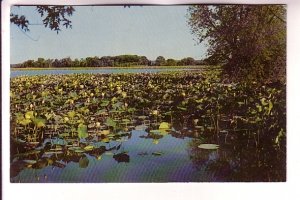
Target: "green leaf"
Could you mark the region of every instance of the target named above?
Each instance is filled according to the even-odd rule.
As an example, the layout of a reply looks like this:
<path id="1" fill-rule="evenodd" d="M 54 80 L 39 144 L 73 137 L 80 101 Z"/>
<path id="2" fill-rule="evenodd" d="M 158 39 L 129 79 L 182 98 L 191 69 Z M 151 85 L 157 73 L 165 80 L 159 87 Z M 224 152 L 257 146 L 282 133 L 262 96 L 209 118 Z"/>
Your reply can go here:
<path id="1" fill-rule="evenodd" d="M 87 138 L 88 137 L 87 126 L 83 124 L 79 124 L 78 127 L 77 132 L 78 130 L 78 137 L 81 139 Z"/>
<path id="2" fill-rule="evenodd" d="M 107 126 L 110 126 L 114 128 L 116 127 L 116 122 L 112 120 L 114 119 L 109 118 L 107 118 L 106 123 Z"/>
<path id="3" fill-rule="evenodd" d="M 262 112 L 262 106 L 261 106 L 257 104 L 256 107 L 258 108 L 258 112 Z"/>
<path id="4" fill-rule="evenodd" d="M 17 122 L 22 121 L 24 119 L 24 115 L 21 113 L 17 113 L 15 114 Z"/>
<path id="5" fill-rule="evenodd" d="M 80 168 L 84 168 L 88 167 L 89 163 L 89 159 L 85 156 L 83 157 L 81 157 L 79 161 L 79 166 Z"/>
<path id="6" fill-rule="evenodd" d="M 184 107 L 177 106 L 178 109 L 185 111 L 188 109 Z"/>
<path id="7" fill-rule="evenodd" d="M 164 153 L 160 152 L 153 152 L 152 155 L 156 156 L 160 156 Z"/>
<path id="8" fill-rule="evenodd" d="M 262 105 L 265 106 L 269 104 L 267 103 L 265 98 L 263 98 L 260 100 Z"/>
<path id="9" fill-rule="evenodd" d="M 197 147 L 203 149 L 205 149 L 214 150 L 219 148 L 219 145 L 215 144 L 201 144 Z"/>
<path id="10" fill-rule="evenodd" d="M 34 117 L 34 112 L 33 111 L 29 111 L 25 113 L 25 118 L 28 119 L 33 119 Z"/>
<path id="11" fill-rule="evenodd" d="M 89 145 L 85 147 L 84 148 L 85 151 L 90 151 L 94 149 L 94 146 L 90 145 Z"/>
<path id="12" fill-rule="evenodd" d="M 20 123 L 20 124 L 25 126 L 29 124 L 30 122 L 31 124 L 31 120 L 29 119 L 24 119 L 18 122 Z"/>
<path id="13" fill-rule="evenodd" d="M 42 118 L 38 117 L 33 119 L 33 123 L 35 124 L 37 128 L 45 127 L 46 123 L 46 120 Z"/>
<path id="14" fill-rule="evenodd" d="M 269 102 L 268 113 L 267 114 L 269 115 L 273 107 L 273 104 L 270 100 Z"/>
<path id="15" fill-rule="evenodd" d="M 104 107 L 108 106 L 110 102 L 106 100 L 102 101 L 103 102 L 99 105 L 103 107 Z"/>
<path id="16" fill-rule="evenodd" d="M 159 129 L 170 129 L 170 127 L 169 123 L 165 122 L 162 122 L 159 127 Z"/>
<path id="17" fill-rule="evenodd" d="M 75 111 L 70 111 L 66 114 L 68 114 L 68 118 L 69 117 L 72 119 L 75 117 L 76 113 Z"/>

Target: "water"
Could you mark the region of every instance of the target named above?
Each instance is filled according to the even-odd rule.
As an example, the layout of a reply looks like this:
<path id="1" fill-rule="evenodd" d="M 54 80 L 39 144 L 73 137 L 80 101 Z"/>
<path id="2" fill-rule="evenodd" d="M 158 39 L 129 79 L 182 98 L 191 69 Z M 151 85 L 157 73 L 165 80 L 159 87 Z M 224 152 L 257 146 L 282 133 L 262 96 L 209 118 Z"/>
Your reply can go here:
<path id="1" fill-rule="evenodd" d="M 38 155 L 38 160 L 42 160 L 46 158 L 52 160 L 50 164 L 29 165 L 20 167 L 14 163 L 11 167 L 11 182 L 53 182 L 57 183 L 62 182 L 89 182 L 184 182 L 217 182 L 240 181 L 283 181 L 285 176 L 283 168 L 284 162 L 278 163 L 277 152 L 273 152 L 268 149 L 264 151 L 260 149 L 246 147 L 246 141 L 239 141 L 238 143 L 224 142 L 219 140 L 220 148 L 216 150 L 203 149 L 197 148 L 201 141 L 199 138 L 172 133 L 166 134 L 160 139 L 147 138 L 148 132 L 144 131 L 132 130 L 130 136 L 125 136 L 120 140 L 112 140 L 107 143 L 96 141 L 93 145 L 107 149 L 98 153 L 95 151 L 73 154 L 66 153 L 48 156 L 42 153 Z M 34 155 L 32 158 L 37 159 Z M 55 163 L 60 163 L 60 165 L 54 164 Z"/>
<path id="2" fill-rule="evenodd" d="M 71 69 L 73 70 L 66 69 L 36 70 L 17 70 L 11 71 L 11 77 L 15 77 L 24 75 L 31 76 L 35 75 L 64 74 L 85 73 L 92 73 L 94 74 L 99 73 L 104 74 L 123 73 L 152 73 L 163 72 L 167 72 L 184 71 L 182 70 L 188 71 L 193 70 L 197 70 L 199 69 L 187 68 L 173 68 L 175 69 L 169 68 L 147 68 L 149 69 L 143 68 L 104 68 L 102 69 Z"/>
<path id="3" fill-rule="evenodd" d="M 204 181 L 207 175 L 202 172 L 205 172 L 197 169 L 189 158 L 188 146 L 192 139 L 191 138 L 179 139 L 168 135 L 159 140 L 159 144 L 154 144 L 152 139 L 141 138 L 142 135 L 147 135 L 146 131 L 132 131 L 132 137 L 127 141 L 122 142 L 121 148 L 118 150 L 113 150 L 109 153 L 103 153 L 100 160 L 88 154 L 82 154 L 89 160 L 87 168 L 81 168 L 79 163 L 73 162 L 73 161 L 66 163 L 66 167 L 62 169 L 58 167 L 49 166 L 42 169 L 24 169 L 19 175 L 11 180 L 16 181 L 21 180 L 21 182 L 167 182 Z M 120 152 L 127 152 L 129 158 L 118 161 L 112 157 Z M 113 146 L 113 143 L 120 144 L 117 142 L 110 142 L 110 144 L 106 144 L 106 146 Z M 159 151 L 163 155 L 154 155 L 152 154 Z M 47 176 L 47 180 L 43 177 Z M 39 181 L 37 177 L 40 177 Z"/>

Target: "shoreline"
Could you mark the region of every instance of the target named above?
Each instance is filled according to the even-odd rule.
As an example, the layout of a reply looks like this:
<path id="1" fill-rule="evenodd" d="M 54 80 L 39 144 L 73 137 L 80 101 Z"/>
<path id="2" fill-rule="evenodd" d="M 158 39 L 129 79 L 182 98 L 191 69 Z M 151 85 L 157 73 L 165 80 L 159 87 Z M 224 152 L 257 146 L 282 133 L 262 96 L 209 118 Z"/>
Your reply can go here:
<path id="1" fill-rule="evenodd" d="M 121 67 L 71 67 L 53 68 L 55 67 L 47 68 L 10 68 L 11 71 L 18 71 L 43 70 L 90 70 L 109 69 L 178 69 L 185 68 L 194 69 L 215 68 L 220 66 L 218 66 L 200 65 L 198 66 L 146 66 L 148 67 L 143 66 L 139 66 Z"/>

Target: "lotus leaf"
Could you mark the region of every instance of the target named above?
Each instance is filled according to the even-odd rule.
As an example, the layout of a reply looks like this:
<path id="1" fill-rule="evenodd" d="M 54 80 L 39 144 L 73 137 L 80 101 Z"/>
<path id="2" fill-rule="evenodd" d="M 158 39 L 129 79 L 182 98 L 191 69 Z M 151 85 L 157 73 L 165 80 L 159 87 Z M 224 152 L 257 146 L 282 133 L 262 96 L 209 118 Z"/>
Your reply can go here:
<path id="1" fill-rule="evenodd" d="M 203 149 L 205 149 L 214 150 L 219 148 L 219 145 L 215 144 L 201 144 L 197 147 Z"/>
<path id="2" fill-rule="evenodd" d="M 83 124 L 79 124 L 78 127 L 77 132 L 78 130 L 78 136 L 80 139 L 84 139 L 88 137 L 87 126 Z"/>
<path id="3" fill-rule="evenodd" d="M 156 156 L 160 156 L 164 154 L 161 152 L 153 152 L 152 155 Z"/>
<path id="4" fill-rule="evenodd" d="M 89 145 L 85 147 L 84 148 L 85 151 L 90 151 L 94 149 L 94 146 L 90 145 Z"/>
<path id="5" fill-rule="evenodd" d="M 106 121 L 106 125 L 114 128 L 116 127 L 116 123 L 113 119 L 109 118 L 107 118 Z"/>
<path id="6" fill-rule="evenodd" d="M 33 111 L 29 111 L 25 113 L 25 118 L 28 119 L 33 119 L 34 117 L 34 112 Z"/>
<path id="7" fill-rule="evenodd" d="M 169 123 L 165 122 L 162 122 L 159 127 L 159 129 L 170 129 L 170 127 Z"/>
<path id="8" fill-rule="evenodd" d="M 80 168 L 84 168 L 88 167 L 89 163 L 89 159 L 85 156 L 83 157 L 81 157 L 79 161 L 79 166 Z"/>
<path id="9" fill-rule="evenodd" d="M 42 118 L 38 117 L 33 119 L 33 123 L 35 124 L 37 128 L 45 127 L 46 123 L 46 120 Z"/>

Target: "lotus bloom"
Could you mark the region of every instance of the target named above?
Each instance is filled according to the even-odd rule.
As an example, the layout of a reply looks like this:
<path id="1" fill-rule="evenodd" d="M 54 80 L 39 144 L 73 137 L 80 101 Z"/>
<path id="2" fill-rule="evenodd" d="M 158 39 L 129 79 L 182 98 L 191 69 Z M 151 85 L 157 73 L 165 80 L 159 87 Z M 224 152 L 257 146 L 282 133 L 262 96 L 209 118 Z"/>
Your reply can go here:
<path id="1" fill-rule="evenodd" d="M 152 113 L 154 115 L 158 115 L 158 110 L 153 110 Z"/>
<path id="2" fill-rule="evenodd" d="M 64 119 L 66 122 L 70 120 L 69 119 L 68 117 L 64 117 Z"/>
<path id="3" fill-rule="evenodd" d="M 200 119 L 194 119 L 193 121 L 196 126 L 197 124 L 199 120 Z"/>
<path id="4" fill-rule="evenodd" d="M 96 127 L 99 128 L 100 126 L 100 122 L 96 122 Z"/>

